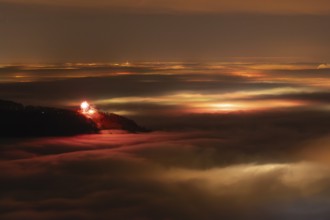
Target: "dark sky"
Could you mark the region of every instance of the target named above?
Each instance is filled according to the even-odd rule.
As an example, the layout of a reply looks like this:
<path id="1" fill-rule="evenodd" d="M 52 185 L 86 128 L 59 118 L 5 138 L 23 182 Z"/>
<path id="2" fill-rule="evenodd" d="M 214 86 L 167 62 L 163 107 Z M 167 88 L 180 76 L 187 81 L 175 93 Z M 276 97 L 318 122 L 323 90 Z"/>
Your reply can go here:
<path id="1" fill-rule="evenodd" d="M 329 45 L 330 31 L 327 24 L 330 18 L 328 1 L 269 1 L 265 2 L 257 0 L 251 1 L 216 1 L 212 0 L 204 1 L 132 1 L 63 1 L 21 1 L 0 1 L 0 63 L 17 63 L 90 62 L 160 60 L 223 60 L 229 57 L 291 57 L 302 60 L 325 62 L 330 58 Z"/>

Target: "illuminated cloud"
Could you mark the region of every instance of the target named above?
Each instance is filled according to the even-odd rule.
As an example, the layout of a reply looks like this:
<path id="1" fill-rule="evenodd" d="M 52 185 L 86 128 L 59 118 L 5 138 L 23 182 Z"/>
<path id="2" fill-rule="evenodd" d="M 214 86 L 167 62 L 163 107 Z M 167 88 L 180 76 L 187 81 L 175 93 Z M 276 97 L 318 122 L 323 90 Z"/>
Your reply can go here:
<path id="1" fill-rule="evenodd" d="M 316 68 L 319 69 L 330 69 L 330 64 L 321 64 Z"/>

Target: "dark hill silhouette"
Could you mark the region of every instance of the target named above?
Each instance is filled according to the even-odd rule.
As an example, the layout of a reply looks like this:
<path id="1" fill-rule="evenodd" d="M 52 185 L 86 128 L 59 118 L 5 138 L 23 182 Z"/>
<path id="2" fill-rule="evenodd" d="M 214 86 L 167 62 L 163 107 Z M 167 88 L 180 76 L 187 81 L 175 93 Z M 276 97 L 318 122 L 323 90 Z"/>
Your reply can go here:
<path id="1" fill-rule="evenodd" d="M 132 120 L 116 114 L 110 113 L 100 112 L 99 115 L 97 122 L 98 126 L 101 130 L 108 129 L 113 129 L 124 130 L 130 132 L 148 132 L 149 130 L 143 127 L 139 126 L 136 122 Z"/>
<path id="2" fill-rule="evenodd" d="M 147 130 L 139 126 L 133 121 L 118 115 L 106 113 L 99 113 L 100 118 L 97 122 L 85 116 L 77 111 L 56 108 L 33 106 L 25 106 L 21 104 L 9 101 L 0 100 L 0 137 L 27 137 L 50 136 L 66 136 L 82 134 L 98 133 L 100 129 L 120 129 L 132 132 L 143 132 Z"/>

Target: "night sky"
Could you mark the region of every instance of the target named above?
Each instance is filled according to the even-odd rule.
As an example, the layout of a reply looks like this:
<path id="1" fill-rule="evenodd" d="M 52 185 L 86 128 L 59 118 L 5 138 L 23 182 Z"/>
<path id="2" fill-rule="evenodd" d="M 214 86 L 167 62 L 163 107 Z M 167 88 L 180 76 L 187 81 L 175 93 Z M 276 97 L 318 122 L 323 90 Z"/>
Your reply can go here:
<path id="1" fill-rule="evenodd" d="M 17 63 L 60 63 L 71 62 L 148 61 L 222 61 L 231 57 L 274 57 L 297 58 L 292 61 L 308 61 L 327 62 L 330 56 L 329 45 L 330 32 L 328 26 L 330 18 L 330 3 L 326 0 L 309 1 L 305 0 L 270 0 L 266 2 L 259 0 L 251 0 L 243 1 L 233 0 L 229 1 L 221 0 L 196 0 L 154 1 L 140 0 L 112 1 L 98 0 L 94 1 L 78 0 L 61 1 L 35 0 L 12 0 L 8 1 L 0 0 L 0 25 L 1 31 L 0 46 L 1 50 L 0 63 L 8 64 Z"/>
<path id="2" fill-rule="evenodd" d="M 76 110 L 85 99 L 98 110 L 115 113 L 127 117 L 152 130 L 148 133 L 127 133 L 115 131 L 103 131 L 99 134 L 82 135 L 67 137 L 0 138 L 0 220 L 83 220 L 134 219 L 138 220 L 227 219 L 237 220 L 256 219 L 278 220 L 287 219 L 305 220 L 330 218 L 330 80 L 330 28 L 330 2 L 326 0 L 271 0 L 267 1 L 255 0 L 240 1 L 236 0 L 167 0 L 97 0 L 93 1 L 81 0 L 0 0 L 0 99 L 18 102 L 25 105 L 46 106 Z"/>

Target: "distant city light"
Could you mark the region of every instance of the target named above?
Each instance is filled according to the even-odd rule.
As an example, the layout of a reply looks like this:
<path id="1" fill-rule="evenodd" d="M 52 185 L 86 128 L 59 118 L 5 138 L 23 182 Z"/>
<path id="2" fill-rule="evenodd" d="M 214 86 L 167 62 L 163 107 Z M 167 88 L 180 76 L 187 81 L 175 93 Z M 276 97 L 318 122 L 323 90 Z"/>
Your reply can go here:
<path id="1" fill-rule="evenodd" d="M 95 113 L 96 112 L 95 109 L 89 109 L 88 112 L 88 114 L 92 114 L 91 115 Z"/>
<path id="2" fill-rule="evenodd" d="M 85 101 L 81 103 L 81 109 L 83 113 L 89 112 L 88 111 L 90 108 L 90 106 L 88 102 L 86 101 Z"/>
<path id="3" fill-rule="evenodd" d="M 80 106 L 81 108 L 81 113 L 89 117 L 97 112 L 97 110 L 93 107 L 86 101 L 83 101 Z"/>

